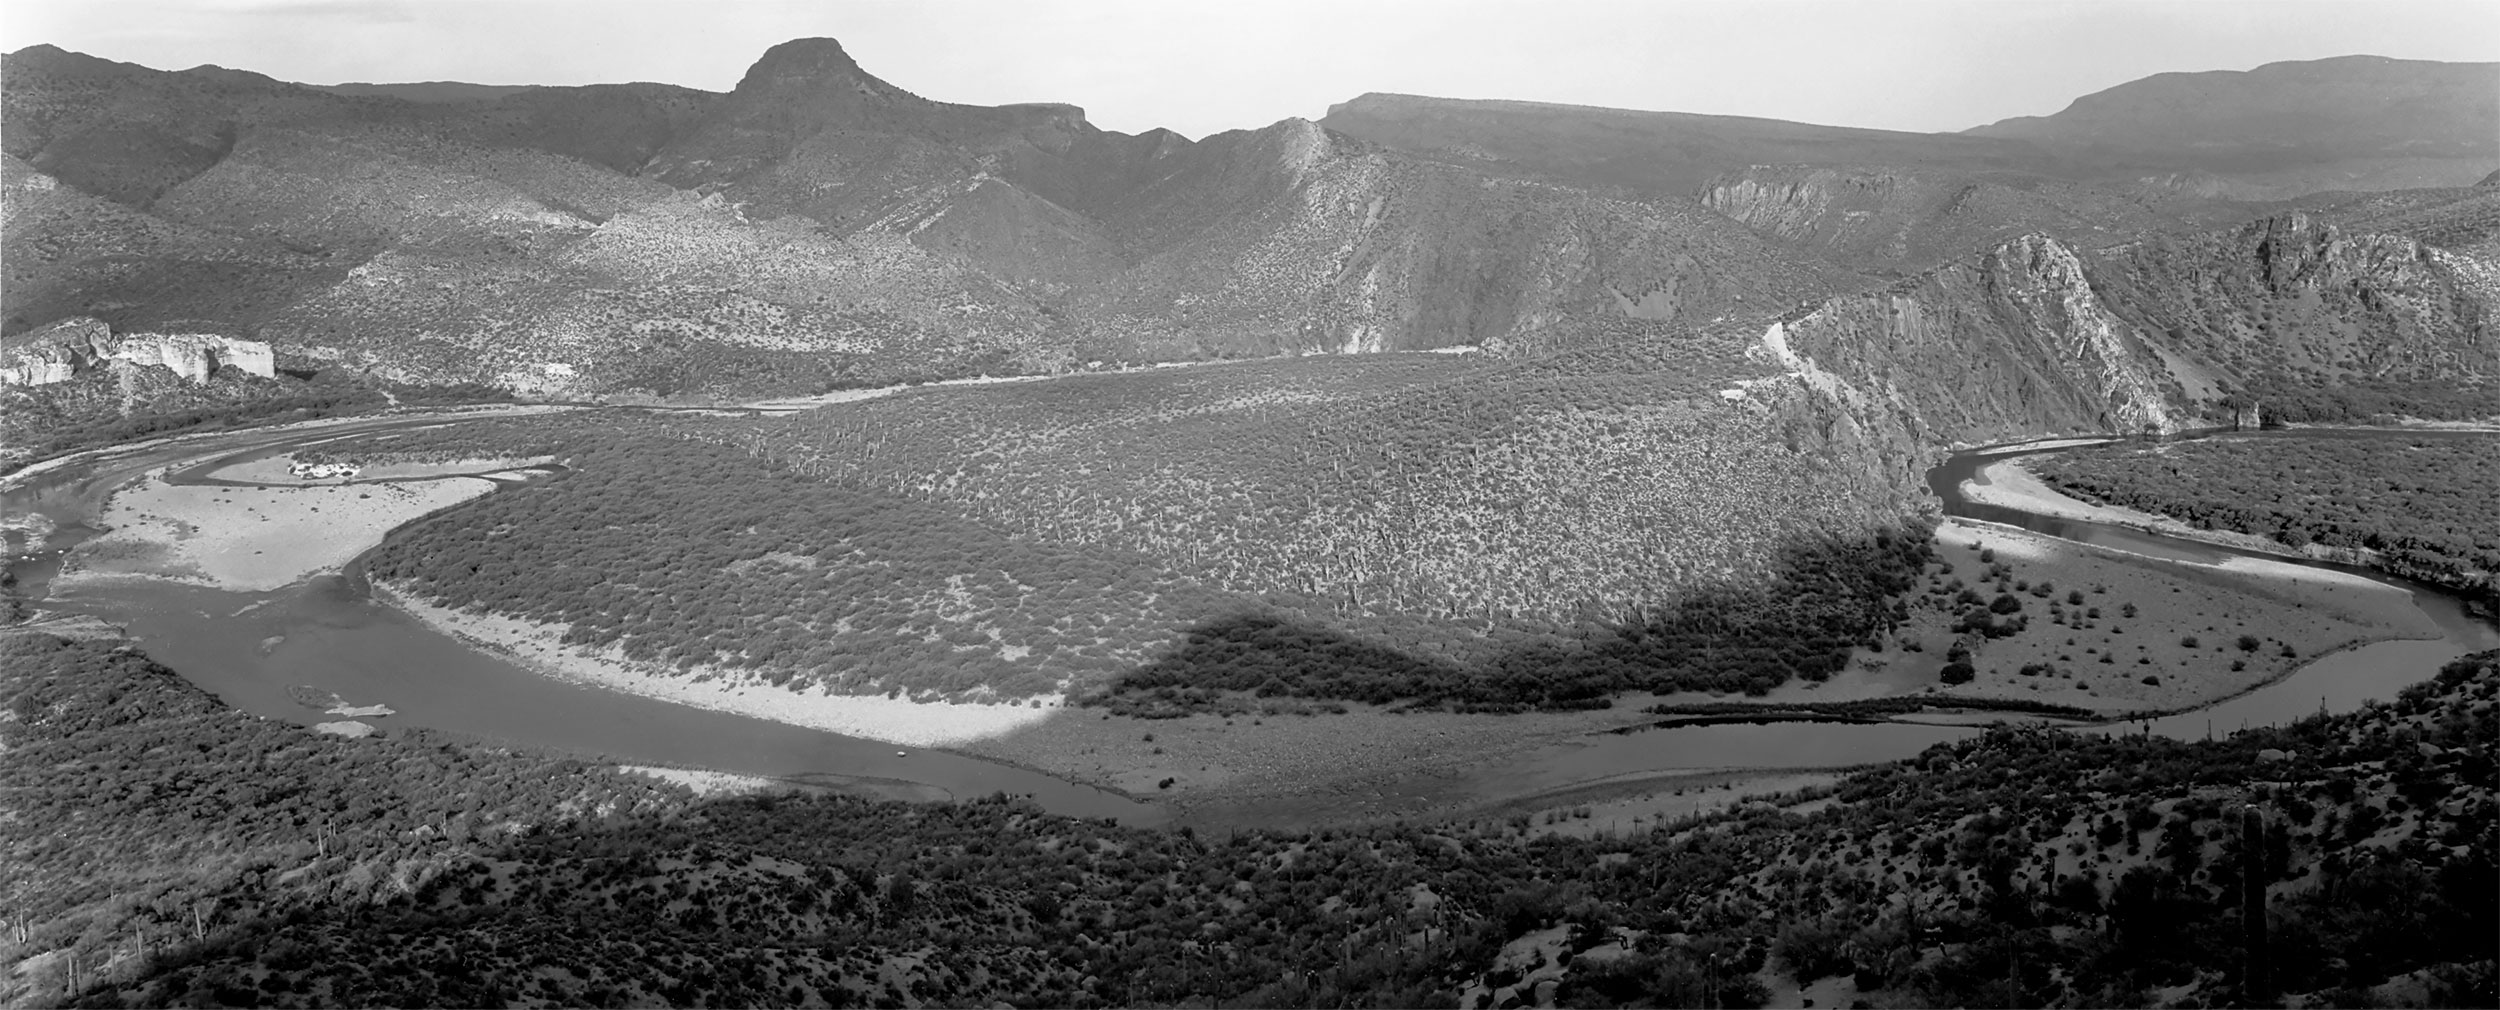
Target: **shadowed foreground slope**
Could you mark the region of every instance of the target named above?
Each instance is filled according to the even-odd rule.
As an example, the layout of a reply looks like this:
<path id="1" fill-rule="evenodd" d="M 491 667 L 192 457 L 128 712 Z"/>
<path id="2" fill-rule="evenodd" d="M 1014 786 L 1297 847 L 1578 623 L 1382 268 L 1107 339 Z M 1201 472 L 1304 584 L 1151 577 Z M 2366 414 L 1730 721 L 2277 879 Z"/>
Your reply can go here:
<path id="1" fill-rule="evenodd" d="M 36 916 L 9 981 L 12 1004 L 123 1005 L 1031 1005 L 1494 1005 L 1551 981 L 1563 1006 L 1691 1005 L 1707 984 L 1733 1004 L 1758 1004 L 1767 983 L 1835 977 L 1873 1002 L 2095 1007 L 2241 998 L 2238 891 L 2246 873 L 2268 880 L 2269 988 L 2343 1006 L 2374 998 L 2422 1005 L 2473 1005 L 2493 999 L 2493 714 L 2500 701 L 2500 653 L 2469 657 L 2390 704 L 2208 743 L 2002 731 L 1845 778 L 1813 814 L 1756 806 L 1668 829 L 1595 839 L 1528 838 L 1520 821 L 1198 837 L 1050 817 L 1008 802 L 912 806 L 821 796 L 700 801 L 573 766 L 567 781 L 634 802 L 540 805 L 524 816 L 492 796 L 436 826 L 434 808 L 474 783 L 407 778 L 397 804 L 377 804 L 357 775 L 305 774 L 288 789 L 259 786 L 286 769 L 461 766 L 472 779 L 537 781 L 542 758 L 432 742 L 334 739 L 229 712 L 135 654 L 36 635 L 2 642 L 10 793 L 25 811 L 68 811 L 117 848 L 113 860 L 12 859 L 11 898 Z M 189 852 L 143 842 L 186 835 L 261 840 L 205 873 Z M 2245 802 L 2263 809 L 2266 835 L 2245 852 L 2235 812 Z M 244 762 L 224 775 L 201 775 L 203 751 Z M 5 830 L 13 854 L 40 844 L 17 819 Z"/>

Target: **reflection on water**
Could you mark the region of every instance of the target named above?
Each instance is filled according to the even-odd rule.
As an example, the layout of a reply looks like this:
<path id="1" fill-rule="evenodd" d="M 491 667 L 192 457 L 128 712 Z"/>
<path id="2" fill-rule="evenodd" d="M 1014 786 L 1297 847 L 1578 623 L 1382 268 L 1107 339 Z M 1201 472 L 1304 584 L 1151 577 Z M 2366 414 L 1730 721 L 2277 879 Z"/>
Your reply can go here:
<path id="1" fill-rule="evenodd" d="M 357 705 L 388 704 L 397 714 L 370 720 L 384 730 L 411 725 L 629 762 L 689 766 L 839 786 L 851 791 L 902 798 L 971 798 L 999 792 L 1030 796 L 1054 812 L 1147 824 L 1161 821 L 1166 811 L 1110 792 L 1067 783 L 1041 774 L 938 751 L 914 749 L 900 756 L 893 745 L 731 714 L 707 711 L 546 677 L 437 633 L 394 609 L 372 603 L 343 577 L 331 576 L 273 594 L 245 594 L 154 581 L 82 585 L 52 602 L 66 611 L 90 613 L 124 625 L 152 657 L 230 704 L 263 715 L 308 724 L 334 718 L 295 701 L 288 689 L 305 684 Z"/>

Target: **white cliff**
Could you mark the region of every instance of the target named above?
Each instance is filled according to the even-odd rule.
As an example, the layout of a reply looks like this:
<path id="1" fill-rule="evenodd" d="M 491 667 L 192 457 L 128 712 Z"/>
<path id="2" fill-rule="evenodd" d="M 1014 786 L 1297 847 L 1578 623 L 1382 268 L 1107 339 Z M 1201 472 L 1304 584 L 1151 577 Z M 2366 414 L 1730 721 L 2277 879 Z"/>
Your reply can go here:
<path id="1" fill-rule="evenodd" d="M 0 342 L 0 385 L 36 386 L 65 382 L 120 361 L 136 367 L 163 367 L 193 383 L 205 383 L 221 366 L 232 365 L 246 373 L 262 377 L 274 377 L 274 357 L 268 344 L 213 334 L 183 333 L 133 333 L 116 335 L 102 321 L 81 317 L 61 321 Z"/>

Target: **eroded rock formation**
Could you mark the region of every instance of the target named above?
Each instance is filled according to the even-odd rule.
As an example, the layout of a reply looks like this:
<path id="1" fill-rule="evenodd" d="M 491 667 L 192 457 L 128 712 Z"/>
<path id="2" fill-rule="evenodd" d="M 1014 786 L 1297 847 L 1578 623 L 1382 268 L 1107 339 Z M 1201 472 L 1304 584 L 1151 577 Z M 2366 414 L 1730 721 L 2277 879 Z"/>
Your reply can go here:
<path id="1" fill-rule="evenodd" d="M 180 333 L 136 333 L 115 335 L 104 322 L 84 317 L 64 320 L 0 343 L 0 385 L 36 386 L 65 382 L 120 361 L 135 367 L 163 367 L 192 382 L 205 383 L 221 366 L 232 365 L 251 375 L 273 377 L 274 358 L 268 344 L 212 334 Z"/>

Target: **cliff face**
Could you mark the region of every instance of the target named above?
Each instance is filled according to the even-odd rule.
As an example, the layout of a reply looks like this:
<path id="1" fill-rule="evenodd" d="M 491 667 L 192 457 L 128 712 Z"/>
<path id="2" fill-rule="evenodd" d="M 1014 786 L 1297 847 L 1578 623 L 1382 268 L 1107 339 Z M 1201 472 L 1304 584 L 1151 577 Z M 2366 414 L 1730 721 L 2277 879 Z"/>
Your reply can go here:
<path id="1" fill-rule="evenodd" d="M 113 334 L 105 323 L 89 318 L 76 317 L 10 339 L 0 347 L 0 385 L 35 386 L 66 382 L 120 362 L 133 367 L 162 367 L 191 382 L 206 383 L 220 366 L 232 365 L 253 376 L 274 377 L 274 359 L 268 344 L 211 334 Z"/>
<path id="2" fill-rule="evenodd" d="M 2474 255 L 2443 250 L 2403 235 L 2346 233 L 2316 215 L 2292 211 L 2222 231 L 2152 239 L 2102 251 L 2091 258 L 2092 281 L 2119 314 L 2159 340 L 2168 352 L 2221 378 L 2246 384 L 2327 386 L 2350 382 L 2474 383 L 2500 376 L 2500 334 L 2493 313 L 2500 300 L 2493 262 Z"/>
<path id="3" fill-rule="evenodd" d="M 1849 412 L 1856 424 L 1873 429 L 1896 429 L 1920 443 L 1979 443 L 2054 431 L 2174 431 L 2192 424 L 2191 410 L 2160 357 L 2145 346 L 2140 335 L 2101 304 L 2075 251 L 2049 237 L 2033 235 L 2003 245 L 1975 263 L 1936 270 L 1890 289 L 1832 299 L 1800 315 L 1774 322 L 1764 331 L 1760 352 Z"/>
<path id="4" fill-rule="evenodd" d="M 1805 422 L 1882 433 L 1881 444 L 1981 443 L 2059 432 L 2164 433 L 2248 416 L 2232 393 L 2256 388 L 2294 394 L 2360 380 L 2475 385 L 2500 375 L 2487 264 L 2394 235 L 2346 235 L 2308 215 L 2293 213 L 2213 232 L 2086 253 L 2047 235 L 2027 235 L 1994 248 L 1974 262 L 1938 268 L 1884 290 L 1837 297 L 1768 325 L 1754 354 L 1815 391 L 1826 404 Z"/>
<path id="5" fill-rule="evenodd" d="M 1623 318 L 1696 327 L 1822 295 L 1844 286 L 1837 273 L 1778 249 L 1757 235 L 1685 201 L 1632 199 L 1523 180 L 1500 178 L 1355 141 L 1307 121 L 1289 121 L 1262 131 L 1214 136 L 1169 159 L 1169 173 L 1112 220 L 1117 233 L 1147 251 L 1139 263 L 1080 302 L 1089 340 L 1112 347 L 1123 341 L 1189 341 L 1188 346 L 1148 346 L 1160 354 L 1362 352 L 1472 345 L 1516 352 L 1536 351 L 1574 321 Z"/>
<path id="6" fill-rule="evenodd" d="M 1758 232 L 1857 268 L 1881 272 L 1913 271 L 1981 251 L 2023 234 L 2041 232 L 2078 246 L 2098 246 L 2183 225 L 2177 217 L 2151 204 L 2108 189 L 2015 173 L 1972 174 L 1929 169 L 1784 166 L 1756 166 L 1714 178 L 1696 194 L 1699 203 Z"/>

